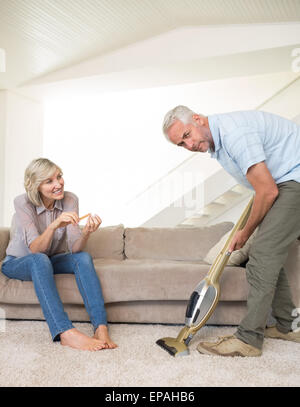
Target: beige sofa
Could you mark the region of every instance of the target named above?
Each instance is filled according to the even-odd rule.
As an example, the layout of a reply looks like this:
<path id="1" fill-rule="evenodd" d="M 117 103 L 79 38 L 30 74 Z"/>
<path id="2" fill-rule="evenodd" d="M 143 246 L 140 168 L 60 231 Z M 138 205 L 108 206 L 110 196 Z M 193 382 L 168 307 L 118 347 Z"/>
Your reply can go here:
<path id="1" fill-rule="evenodd" d="M 101 281 L 109 322 L 158 323 L 184 323 L 187 302 L 193 290 L 198 283 L 208 272 L 210 265 L 204 261 L 206 255 L 234 225 L 230 222 L 225 222 L 213 226 L 200 228 L 126 228 L 122 225 L 101 228 L 91 236 L 85 250 L 91 254 L 94 260 L 95 268 Z M 244 267 L 226 266 L 221 278 L 221 298 L 216 310 L 208 322 L 210 324 L 238 325 L 245 313 L 248 290 Z M 0 272 L 0 309 L 8 319 L 44 319 L 32 282 L 9 279 Z M 85 309 L 73 275 L 55 275 L 56 284 L 67 313 L 72 321 L 89 321 L 89 317 Z M 291 248 L 285 265 L 291 285 L 292 293 L 296 306 L 300 308 L 300 241 L 295 241 Z M 5 256 L 5 250 L 9 241 L 9 228 L 0 228 L 0 267 Z"/>

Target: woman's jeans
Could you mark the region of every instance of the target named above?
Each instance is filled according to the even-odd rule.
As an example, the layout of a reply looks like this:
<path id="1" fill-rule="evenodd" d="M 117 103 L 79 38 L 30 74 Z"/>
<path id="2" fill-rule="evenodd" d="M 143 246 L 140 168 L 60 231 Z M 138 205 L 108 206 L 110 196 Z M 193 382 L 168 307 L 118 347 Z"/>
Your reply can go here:
<path id="1" fill-rule="evenodd" d="M 101 286 L 95 270 L 92 258 L 87 252 L 79 252 L 77 253 L 65 253 L 54 255 L 50 257 L 43 253 L 31 254 L 22 257 L 6 256 L 2 266 L 2 273 L 7 277 L 24 281 L 32 281 L 45 318 L 48 324 L 53 341 L 59 341 L 61 333 L 74 327 L 68 316 L 64 310 L 63 305 L 58 293 L 54 277 L 55 274 L 75 274 L 76 282 L 95 331 L 99 325 L 107 325 L 107 320 Z"/>

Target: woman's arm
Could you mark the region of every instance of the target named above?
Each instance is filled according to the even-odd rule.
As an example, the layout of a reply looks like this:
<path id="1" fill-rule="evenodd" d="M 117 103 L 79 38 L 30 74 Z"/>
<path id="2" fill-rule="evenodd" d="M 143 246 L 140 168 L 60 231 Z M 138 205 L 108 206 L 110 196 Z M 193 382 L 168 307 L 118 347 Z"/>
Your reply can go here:
<path id="1" fill-rule="evenodd" d="M 84 233 L 82 230 L 81 237 L 77 240 L 76 240 L 72 247 L 72 252 L 75 253 L 81 251 L 82 251 L 86 244 L 90 235 L 90 233 Z"/>
<path id="2" fill-rule="evenodd" d="M 77 224 L 79 220 L 78 215 L 74 212 L 64 212 L 47 227 L 45 231 L 41 234 L 29 245 L 29 249 L 30 249 L 32 253 L 42 253 L 47 251 L 51 244 L 55 230 L 60 227 L 63 227 L 69 224 Z"/>
<path id="3" fill-rule="evenodd" d="M 55 230 L 51 225 L 49 225 L 46 230 L 29 245 L 29 248 L 32 253 L 46 252 L 46 251 L 50 246 Z"/>

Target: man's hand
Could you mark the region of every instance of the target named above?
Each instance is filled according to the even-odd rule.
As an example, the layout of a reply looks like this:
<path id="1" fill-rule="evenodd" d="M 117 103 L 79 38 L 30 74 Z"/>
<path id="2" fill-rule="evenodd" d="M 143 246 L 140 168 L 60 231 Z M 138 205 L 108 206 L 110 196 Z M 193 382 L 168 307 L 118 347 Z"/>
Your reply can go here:
<path id="1" fill-rule="evenodd" d="M 234 235 L 229 247 L 228 250 L 231 254 L 232 251 L 241 249 L 247 241 L 249 237 L 249 235 L 248 237 L 242 228 L 241 230 L 237 231 L 235 235 Z"/>

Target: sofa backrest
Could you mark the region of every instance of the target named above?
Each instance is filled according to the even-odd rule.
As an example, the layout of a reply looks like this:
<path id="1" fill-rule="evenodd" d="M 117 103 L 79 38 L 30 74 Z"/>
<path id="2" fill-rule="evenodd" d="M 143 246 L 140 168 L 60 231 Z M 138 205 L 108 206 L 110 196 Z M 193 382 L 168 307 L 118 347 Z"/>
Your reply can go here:
<path id="1" fill-rule="evenodd" d="M 115 226 L 100 227 L 98 230 L 91 234 L 87 243 L 84 250 L 90 253 L 93 258 L 107 258 L 119 260 L 124 260 L 124 225 L 120 224 Z"/>
<path id="2" fill-rule="evenodd" d="M 146 228 L 142 227 L 132 228 L 125 228 L 125 246 L 124 250 L 126 258 L 131 259 L 154 259 L 202 261 L 209 250 L 209 249 L 215 245 L 221 238 L 224 234 L 231 230 L 234 224 L 231 222 L 224 222 L 215 225 L 204 227 L 180 228 L 182 227 L 172 228 Z"/>
<path id="3" fill-rule="evenodd" d="M 95 232 L 91 234 L 84 250 L 90 253 L 93 258 L 107 258 L 119 260 L 123 260 L 125 257 L 129 259 L 155 259 L 178 260 L 196 261 L 203 260 L 208 251 L 233 227 L 233 222 L 224 222 L 218 224 L 206 227 L 181 228 L 146 228 L 142 227 L 132 228 L 124 228 L 122 224 L 114 226 L 101 227 Z M 6 248 L 9 242 L 9 237 L 10 229 L 1 227 L 0 230 L 0 261 L 4 259 Z"/>
<path id="4" fill-rule="evenodd" d="M 107 258 L 120 260 L 124 260 L 124 227 L 121 223 L 120 225 L 104 227 L 100 228 L 95 232 L 91 234 L 87 243 L 84 250 L 90 253 L 93 258 Z M 6 249 L 8 245 L 10 237 L 10 228 L 0 227 L 0 262 L 4 259 L 6 255 Z"/>

